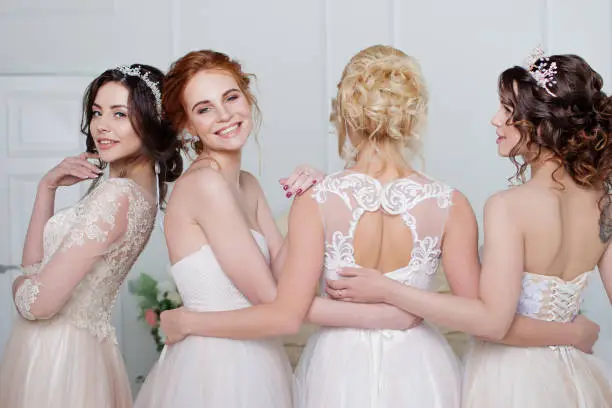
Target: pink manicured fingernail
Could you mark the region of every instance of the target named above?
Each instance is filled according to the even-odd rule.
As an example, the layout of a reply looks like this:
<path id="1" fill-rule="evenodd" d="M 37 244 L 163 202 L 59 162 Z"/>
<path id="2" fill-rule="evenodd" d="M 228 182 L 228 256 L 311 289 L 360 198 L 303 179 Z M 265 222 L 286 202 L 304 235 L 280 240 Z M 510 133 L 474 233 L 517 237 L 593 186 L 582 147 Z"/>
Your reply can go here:
<path id="1" fill-rule="evenodd" d="M 283 191 L 284 189 L 285 191 L 289 189 L 289 186 L 288 185 L 284 185 L 283 187 Z"/>
<path id="2" fill-rule="evenodd" d="M 292 195 L 291 191 L 290 193 L 289 191 L 286 195 L 287 198 L 290 198 Z"/>

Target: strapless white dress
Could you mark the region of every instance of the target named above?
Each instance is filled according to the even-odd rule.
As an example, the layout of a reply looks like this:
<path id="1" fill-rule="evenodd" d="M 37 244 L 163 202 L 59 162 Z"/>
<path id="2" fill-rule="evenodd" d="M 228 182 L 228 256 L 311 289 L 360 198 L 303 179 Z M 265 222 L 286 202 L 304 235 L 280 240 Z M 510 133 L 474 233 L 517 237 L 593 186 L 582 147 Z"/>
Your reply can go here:
<path id="1" fill-rule="evenodd" d="M 608 369 L 600 359 L 568 346 L 540 347 L 514 347 L 480 341 L 476 341 L 466 357 L 466 366 L 463 395 L 463 407 L 468 408 L 612 408 L 612 378 Z M 569 322 L 578 314 L 582 295 L 590 272 L 580 275 L 571 281 L 565 281 L 559 278 L 529 273 L 524 274 L 521 293 L 517 313 L 528 317 L 550 321 Z"/>
<path id="2" fill-rule="evenodd" d="M 290 363 L 281 341 L 277 339 L 249 341 L 190 336 L 178 343 L 166 348 L 159 360 L 149 374 L 135 402 L 135 408 L 289 408 L 292 404 L 292 384 L 293 380 Z M 205 246 L 173 265 L 171 272 L 186 308 L 199 311 L 224 311 L 248 307 L 252 305 L 224 273 L 209 246 Z M 253 230 L 253 235 L 264 255 L 269 259 L 269 253 L 263 236 Z"/>

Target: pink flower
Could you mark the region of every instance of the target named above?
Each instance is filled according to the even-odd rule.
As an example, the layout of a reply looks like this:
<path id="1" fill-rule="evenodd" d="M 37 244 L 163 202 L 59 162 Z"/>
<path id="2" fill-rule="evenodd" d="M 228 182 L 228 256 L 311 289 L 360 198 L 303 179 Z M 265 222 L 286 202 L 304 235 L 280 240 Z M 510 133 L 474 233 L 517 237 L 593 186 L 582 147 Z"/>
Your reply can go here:
<path id="1" fill-rule="evenodd" d="M 146 322 L 152 327 L 156 327 L 157 325 L 157 315 L 153 309 L 147 309 L 145 312 L 144 317 Z"/>

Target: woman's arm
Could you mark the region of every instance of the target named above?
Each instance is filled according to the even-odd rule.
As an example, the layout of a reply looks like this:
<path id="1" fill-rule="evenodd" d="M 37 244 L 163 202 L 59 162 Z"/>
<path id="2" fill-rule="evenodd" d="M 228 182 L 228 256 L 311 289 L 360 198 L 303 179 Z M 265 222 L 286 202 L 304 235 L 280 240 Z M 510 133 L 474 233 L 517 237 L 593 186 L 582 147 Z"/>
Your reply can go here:
<path id="1" fill-rule="evenodd" d="M 392 305 L 382 303 L 376 304 L 363 304 L 339 301 L 327 298 L 320 297 L 316 297 L 307 315 L 307 320 L 312 323 L 322 326 L 335 327 L 345 327 L 374 330 L 379 329 L 404 330 L 408 329 L 420 323 L 423 320 Z"/>
<path id="2" fill-rule="evenodd" d="M 480 282 L 480 299 L 463 298 L 458 296 L 429 292 L 395 282 L 389 279 L 382 279 L 373 272 L 353 269 L 342 274 L 350 278 L 328 282 L 331 294 L 339 298 L 360 302 L 377 302 L 384 301 L 404 309 L 444 327 L 466 332 L 477 336 L 498 340 L 504 338 L 515 316 L 516 307 L 521 291 L 521 282 L 523 274 L 523 243 L 522 234 L 516 224 L 511 218 L 504 192 L 489 198 L 485 210 L 485 244 L 484 259 Z"/>
<path id="3" fill-rule="evenodd" d="M 598 267 L 603 284 L 608 297 L 612 304 L 612 250 L 609 244 L 601 259 L 598 265 Z"/>
<path id="4" fill-rule="evenodd" d="M 267 241 L 271 256 L 271 267 L 273 275 L 277 282 L 287 253 L 287 246 L 284 239 L 277 226 L 266 198 L 256 178 L 247 172 L 243 172 L 245 179 L 249 182 L 258 198 L 257 216 L 258 222 Z M 280 179 L 279 181 L 287 198 L 304 194 L 324 177 L 324 173 L 309 166 L 303 166 L 297 167 L 289 177 Z"/>
<path id="5" fill-rule="evenodd" d="M 26 235 L 22 257 L 22 266 L 30 266 L 41 262 L 44 254 L 43 245 L 43 236 L 44 228 L 47 222 L 54 214 L 54 206 L 56 191 L 59 186 L 64 185 L 64 186 L 71 185 L 83 180 L 96 178 L 100 171 L 99 169 L 87 161 L 87 158 L 97 156 L 89 153 L 84 153 L 76 157 L 69 157 L 65 159 L 59 164 L 48 172 L 41 180 L 38 186 L 37 193 L 29 224 Z"/>
<path id="6" fill-rule="evenodd" d="M 217 261 L 224 272 L 236 287 L 251 303 L 256 304 L 271 302 L 276 297 L 276 285 L 268 264 L 254 237 L 230 187 L 222 175 L 217 170 L 210 168 L 202 168 L 188 175 L 177 188 L 184 189 L 189 192 L 183 194 L 185 207 L 193 214 L 196 221 L 202 229 L 210 247 Z"/>
<path id="7" fill-rule="evenodd" d="M 43 234 L 44 228 L 47 222 L 54 214 L 54 206 L 56 191 L 56 187 L 48 185 L 43 178 L 39 184 L 33 209 L 26 235 L 22 257 L 22 265 L 27 266 L 39 263 L 42 261 L 44 253 L 43 246 Z"/>
<path id="8" fill-rule="evenodd" d="M 513 346 L 526 347 L 537 347 L 559 345 L 565 345 L 572 346 L 586 353 L 592 353 L 593 347 L 599 336 L 599 326 L 581 314 L 572 323 L 549 322 L 517 315 L 505 337 L 496 341 L 484 338 L 487 340 Z"/>
<path id="9" fill-rule="evenodd" d="M 453 204 L 445 230 L 442 257 L 443 265 L 446 276 L 453 294 L 463 297 L 472 298 L 477 298 L 480 275 L 480 263 L 478 253 L 478 236 L 477 221 L 470 203 L 464 195 L 456 191 L 453 195 Z M 532 346 L 567 345 L 574 346 L 589 353 L 597 337 L 598 326 L 587 319 L 581 319 L 575 323 L 569 323 L 549 322 L 518 315 L 514 319 L 506 335 L 501 339 L 485 339 L 509 345 L 528 347 Z"/>
<path id="10" fill-rule="evenodd" d="M 376 305 L 350 304 L 320 297 L 316 297 L 308 314 L 307 321 L 321 326 L 348 327 L 367 329 L 407 329 L 420 319 L 391 305 L 383 304 Z M 287 256 L 289 236 L 284 240 L 273 217 L 271 210 L 261 189 L 255 178 L 251 176 L 253 184 L 258 195 L 258 223 L 268 242 L 271 254 L 276 254 L 272 258 L 272 270 L 277 280 Z M 321 253 L 324 251 L 324 241 L 316 243 L 320 246 Z M 317 212 L 314 222 L 320 221 L 320 214 Z"/>
<path id="11" fill-rule="evenodd" d="M 126 233 L 128 221 L 129 196 L 114 185 L 108 183 L 95 199 L 91 198 L 86 202 L 83 212 L 87 215 L 77 221 L 48 262 L 36 273 L 25 275 L 16 280 L 13 287 L 14 302 L 20 315 L 29 320 L 46 319 L 53 317 L 70 298 L 75 288 L 107 251 L 109 247 L 119 240 Z"/>
<path id="12" fill-rule="evenodd" d="M 257 221 L 262 233 L 265 237 L 270 255 L 270 268 L 276 281 L 278 281 L 283 263 L 287 252 L 287 248 L 283 237 L 277 226 L 269 205 L 261 187 L 255 177 L 245 171 L 246 175 L 246 179 L 257 198 Z"/>
<path id="13" fill-rule="evenodd" d="M 272 302 L 234 311 L 218 312 L 191 312 L 181 308 L 163 312 L 161 316 L 161 328 L 170 344 L 179 341 L 187 335 L 241 339 L 256 339 L 297 333 L 312 303 L 323 265 L 323 229 L 320 222 L 313 222 L 318 216 L 317 203 L 308 195 L 296 197 L 292 206 L 289 219 L 288 246 L 288 254 L 278 286 L 277 296 Z M 237 231 L 226 228 L 227 218 L 218 213 L 211 211 L 207 215 L 212 219 L 205 224 L 219 228 L 226 232 L 225 239 L 231 244 Z M 220 260 L 233 257 L 236 252 L 232 244 L 216 245 L 225 251 L 214 251 Z M 240 270 L 254 267 L 248 263 L 236 266 Z M 226 207 L 220 202 L 218 209 Z M 247 250 L 241 249 L 241 254 Z"/>
<path id="14" fill-rule="evenodd" d="M 191 312 L 181 308 L 163 312 L 161 316 L 161 328 L 166 335 L 169 345 L 178 341 L 189 335 L 241 339 L 257 339 L 297 333 L 315 298 L 317 284 L 322 272 L 324 252 L 324 234 L 322 223 L 314 221 L 319 219 L 318 205 L 310 195 L 303 195 L 296 198 L 291 208 L 289 222 L 287 257 L 278 286 L 277 297 L 270 303 L 262 304 L 240 310 L 221 312 Z M 207 214 L 221 231 L 226 231 L 225 237 L 230 243 L 234 241 L 233 235 L 237 230 L 224 226 L 228 219 L 215 212 L 211 211 Z M 217 251 L 216 255 L 221 259 L 234 256 L 233 246 L 228 245 L 226 251 Z M 218 209 L 227 207 L 220 203 Z M 217 247 L 224 248 L 224 244 Z"/>

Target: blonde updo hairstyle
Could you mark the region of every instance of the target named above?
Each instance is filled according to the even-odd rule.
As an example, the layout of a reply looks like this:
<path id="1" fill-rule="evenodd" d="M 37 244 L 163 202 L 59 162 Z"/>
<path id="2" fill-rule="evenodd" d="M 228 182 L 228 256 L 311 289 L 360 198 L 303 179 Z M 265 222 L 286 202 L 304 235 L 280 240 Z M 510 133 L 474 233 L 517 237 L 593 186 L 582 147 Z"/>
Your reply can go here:
<path id="1" fill-rule="evenodd" d="M 389 46 L 375 45 L 361 51 L 353 57 L 345 68 L 338 86 L 337 96 L 333 103 L 331 119 L 337 129 L 339 154 L 343 157 L 343 148 L 349 132 L 356 150 L 357 159 L 362 149 L 369 144 L 375 144 L 373 152 L 387 163 L 392 163 L 404 168 L 406 155 L 412 156 L 420 151 L 419 131 L 423 128 L 426 120 L 428 104 L 428 94 L 418 62 L 398 49 Z"/>

